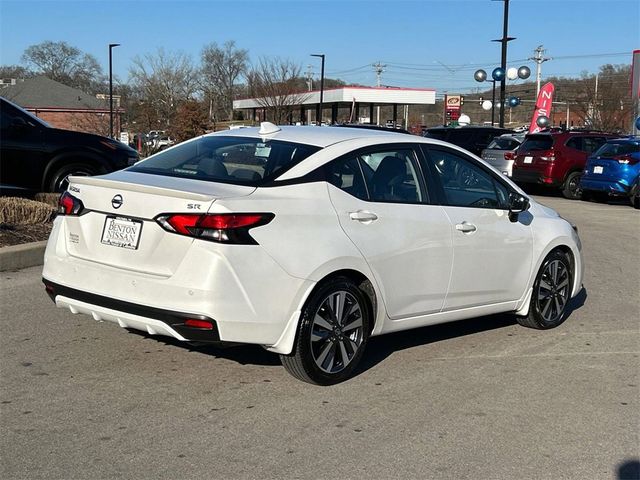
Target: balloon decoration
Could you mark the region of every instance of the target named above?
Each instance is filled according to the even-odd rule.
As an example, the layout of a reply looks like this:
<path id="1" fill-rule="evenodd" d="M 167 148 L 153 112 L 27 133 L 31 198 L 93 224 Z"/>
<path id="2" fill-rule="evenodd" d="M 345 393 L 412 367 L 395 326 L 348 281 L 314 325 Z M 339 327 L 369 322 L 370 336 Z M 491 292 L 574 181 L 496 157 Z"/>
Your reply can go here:
<path id="1" fill-rule="evenodd" d="M 549 124 L 549 118 L 546 116 L 539 116 L 537 119 L 536 123 L 538 127 L 544 128 L 548 126 Z"/>
<path id="2" fill-rule="evenodd" d="M 509 98 L 508 103 L 510 107 L 517 107 L 519 104 L 520 106 L 521 101 L 519 97 L 518 97 L 513 96 Z"/>
<path id="3" fill-rule="evenodd" d="M 505 76 L 505 72 L 503 68 L 497 67 L 492 72 L 492 76 L 493 80 L 497 81 L 501 81 Z"/>
<path id="4" fill-rule="evenodd" d="M 484 100 L 481 105 L 483 109 L 484 110 L 489 111 L 487 110 L 491 110 L 492 106 L 492 102 L 489 100 Z"/>
<path id="5" fill-rule="evenodd" d="M 531 71 L 529 67 L 526 66 L 522 66 L 518 68 L 517 75 L 520 79 L 526 79 L 530 77 Z"/>
<path id="6" fill-rule="evenodd" d="M 638 117 L 635 122 L 636 129 L 640 130 L 640 117 Z"/>
<path id="7" fill-rule="evenodd" d="M 479 69 L 474 74 L 474 79 L 479 82 L 484 82 L 487 78 L 487 74 L 485 70 Z"/>
<path id="8" fill-rule="evenodd" d="M 510 80 L 514 80 L 518 78 L 518 69 L 514 67 L 511 67 L 507 69 L 507 79 Z"/>

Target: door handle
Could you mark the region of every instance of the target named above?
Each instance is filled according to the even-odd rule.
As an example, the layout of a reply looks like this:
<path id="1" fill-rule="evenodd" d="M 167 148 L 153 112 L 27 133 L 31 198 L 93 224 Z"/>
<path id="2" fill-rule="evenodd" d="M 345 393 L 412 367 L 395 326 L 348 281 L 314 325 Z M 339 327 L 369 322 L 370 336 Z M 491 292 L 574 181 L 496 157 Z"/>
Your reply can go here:
<path id="1" fill-rule="evenodd" d="M 365 223 L 369 223 L 378 219 L 378 216 L 374 213 L 367 211 L 363 210 L 359 210 L 354 212 L 349 212 L 350 219 Z"/>
<path id="2" fill-rule="evenodd" d="M 464 221 L 460 224 L 456 224 L 455 229 L 463 233 L 471 233 L 476 231 L 477 230 L 476 226 L 472 224 L 465 221 Z"/>

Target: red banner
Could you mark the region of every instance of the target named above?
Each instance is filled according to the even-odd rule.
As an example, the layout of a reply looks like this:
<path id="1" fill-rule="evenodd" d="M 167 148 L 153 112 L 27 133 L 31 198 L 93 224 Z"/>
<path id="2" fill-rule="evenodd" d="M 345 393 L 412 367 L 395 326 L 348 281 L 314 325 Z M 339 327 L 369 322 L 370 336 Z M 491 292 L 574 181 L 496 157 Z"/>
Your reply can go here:
<path id="1" fill-rule="evenodd" d="M 544 116 L 548 117 L 550 122 L 551 116 L 551 111 L 553 98 L 553 94 L 555 89 L 553 83 L 546 83 L 540 90 L 536 103 L 531 123 L 529 129 L 529 133 L 538 133 L 542 128 L 537 125 L 537 121 L 539 117 Z"/>

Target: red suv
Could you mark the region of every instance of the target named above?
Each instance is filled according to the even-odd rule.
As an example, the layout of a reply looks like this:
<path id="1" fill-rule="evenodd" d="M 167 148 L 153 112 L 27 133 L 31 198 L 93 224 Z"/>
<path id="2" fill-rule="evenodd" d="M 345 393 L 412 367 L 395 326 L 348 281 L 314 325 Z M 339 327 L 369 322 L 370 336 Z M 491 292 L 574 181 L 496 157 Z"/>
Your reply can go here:
<path id="1" fill-rule="evenodd" d="M 518 149 L 513 168 L 513 180 L 518 183 L 525 184 L 540 184 L 561 189 L 563 196 L 570 199 L 579 199 L 581 195 L 579 187 L 580 179 L 588 157 L 609 139 L 618 137 L 617 135 L 594 131 L 568 131 L 557 129 L 551 129 L 534 134 L 528 134 L 523 143 Z"/>

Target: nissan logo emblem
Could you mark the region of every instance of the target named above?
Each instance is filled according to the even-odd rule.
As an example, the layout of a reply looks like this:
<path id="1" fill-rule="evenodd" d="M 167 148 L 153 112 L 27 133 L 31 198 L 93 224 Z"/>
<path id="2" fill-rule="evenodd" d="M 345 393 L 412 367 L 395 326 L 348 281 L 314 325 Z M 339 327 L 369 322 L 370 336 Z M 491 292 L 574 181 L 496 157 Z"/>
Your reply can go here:
<path id="1" fill-rule="evenodd" d="M 112 207 L 115 209 L 117 209 L 121 207 L 123 203 L 123 197 L 119 194 L 117 195 L 115 195 L 111 201 Z"/>

